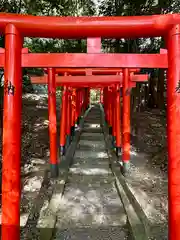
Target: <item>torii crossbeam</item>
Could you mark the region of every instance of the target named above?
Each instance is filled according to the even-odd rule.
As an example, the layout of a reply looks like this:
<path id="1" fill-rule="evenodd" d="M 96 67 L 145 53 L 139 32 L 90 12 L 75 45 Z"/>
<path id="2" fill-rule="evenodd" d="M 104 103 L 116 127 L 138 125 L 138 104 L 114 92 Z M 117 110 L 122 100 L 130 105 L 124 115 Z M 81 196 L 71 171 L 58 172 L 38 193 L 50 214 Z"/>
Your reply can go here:
<path id="1" fill-rule="evenodd" d="M 66 85 L 64 86 L 79 87 L 94 87 L 98 88 L 99 87 L 103 87 L 115 84 L 116 85 L 122 84 L 122 75 L 116 75 L 112 76 L 104 75 L 105 76 L 102 75 L 98 76 L 56 76 L 56 86 L 61 86 Z M 132 75 L 131 77 L 130 86 L 132 86 L 132 87 L 136 85 L 136 82 L 143 82 L 148 80 L 148 75 L 146 74 L 139 74 L 135 75 Z M 48 82 L 48 76 L 46 75 L 44 76 L 37 76 L 31 77 L 31 82 L 34 84 L 47 84 Z"/>

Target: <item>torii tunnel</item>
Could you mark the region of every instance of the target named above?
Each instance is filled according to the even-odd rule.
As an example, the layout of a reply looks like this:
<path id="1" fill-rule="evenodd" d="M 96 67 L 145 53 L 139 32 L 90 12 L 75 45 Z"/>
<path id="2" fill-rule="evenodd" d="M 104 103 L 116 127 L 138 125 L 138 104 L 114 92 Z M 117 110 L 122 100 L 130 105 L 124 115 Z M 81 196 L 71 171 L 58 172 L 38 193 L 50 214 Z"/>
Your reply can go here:
<path id="1" fill-rule="evenodd" d="M 125 119 L 130 119 L 130 115 L 129 117 L 130 111 L 129 96 L 126 97 L 127 93 L 123 92 L 123 99 L 125 99 L 124 104 L 127 104 L 127 108 L 123 112 L 123 117 L 124 123 L 122 127 L 123 137 L 123 144 L 121 140 L 120 101 L 120 94 L 119 90 L 123 85 L 123 79 L 121 75 L 117 75 L 85 76 L 62 76 L 64 77 L 55 76 L 55 71 L 51 67 L 48 71 L 48 76 L 36 77 L 31 77 L 31 82 L 34 84 L 48 84 L 49 88 L 49 107 L 50 111 L 49 112 L 50 126 L 55 126 L 50 128 L 50 142 L 52 151 L 49 153 L 53 156 L 50 157 L 52 173 L 52 176 L 56 176 L 58 167 L 57 158 L 56 139 L 55 128 L 56 130 L 55 91 L 57 86 L 66 86 L 66 87 L 63 93 L 62 111 L 61 118 L 60 145 L 60 151 L 61 155 L 65 155 L 66 136 L 67 134 L 67 147 L 70 144 L 71 134 L 73 130 L 79 114 L 86 109 L 89 104 L 89 87 L 101 88 L 102 92 L 101 97 L 101 103 L 107 103 L 104 105 L 106 112 L 106 118 L 109 125 L 112 129 L 113 136 L 116 141 L 116 151 L 118 156 L 122 146 L 122 157 L 124 161 L 124 167 L 129 163 L 130 157 L 130 122 Z M 145 74 L 135 75 L 131 74 L 127 75 L 127 86 L 128 92 L 132 87 L 136 87 L 136 82 L 148 81 L 148 75 Z M 81 94 L 81 100 L 80 102 L 72 98 L 73 91 L 72 87 L 77 88 L 78 86 L 79 92 L 75 90 L 74 94 L 74 98 L 79 94 Z M 67 121 L 71 118 L 71 122 Z M 51 103 L 55 104 L 53 107 Z M 113 100 L 115 104 L 112 103 Z M 109 89 L 109 85 L 111 86 Z M 128 101 L 127 103 L 126 98 Z"/>
<path id="2" fill-rule="evenodd" d="M 28 67 L 49 68 L 49 89 L 55 88 L 51 81 L 55 77 L 54 68 L 90 68 L 109 69 L 117 68 L 122 69 L 123 104 L 124 112 L 124 119 L 122 124 L 128 124 L 124 127 L 128 137 L 124 137 L 123 141 L 127 142 L 127 154 L 129 151 L 129 103 L 129 95 L 125 95 L 129 85 L 129 69 L 154 68 L 161 68 L 168 69 L 167 94 L 167 124 L 168 146 L 168 182 L 169 190 L 168 194 L 169 208 L 169 240 L 180 240 L 180 179 L 179 175 L 180 169 L 180 130 L 179 126 L 180 112 L 180 95 L 178 89 L 179 84 L 180 54 L 180 14 L 145 16 L 113 17 L 58 17 L 34 16 L 0 13 L 0 34 L 5 34 L 5 53 L 0 52 L 0 67 L 4 67 L 5 73 L 4 104 L 3 133 L 3 156 L 2 179 L 2 240 L 12 239 L 15 240 L 20 240 L 20 170 L 21 148 L 21 112 L 22 90 L 22 67 Z M 89 53 L 67 53 L 63 54 L 55 53 L 30 53 L 22 52 L 23 38 L 23 37 L 43 37 L 71 39 L 96 38 L 128 38 L 151 37 L 163 36 L 166 40 L 167 47 L 167 51 L 159 54 L 111 54 L 99 53 L 99 49 L 91 45 Z M 111 91 L 102 85 L 104 88 L 104 104 L 107 120 L 112 124 L 112 119 L 109 119 L 109 105 L 107 102 L 106 95 L 110 100 L 114 99 Z M 78 103 L 78 116 L 82 108 L 82 104 L 83 94 L 81 90 L 77 95 Z M 64 87 L 63 99 L 67 97 L 66 89 Z M 119 94 L 117 94 L 116 103 L 119 103 Z M 106 76 L 107 74 L 106 70 L 102 70 Z M 62 103 L 62 113 L 65 107 Z M 125 161 L 130 156 L 125 155 Z M 63 104 L 69 102 L 63 100 Z M 83 106 L 87 106 L 87 102 Z"/>

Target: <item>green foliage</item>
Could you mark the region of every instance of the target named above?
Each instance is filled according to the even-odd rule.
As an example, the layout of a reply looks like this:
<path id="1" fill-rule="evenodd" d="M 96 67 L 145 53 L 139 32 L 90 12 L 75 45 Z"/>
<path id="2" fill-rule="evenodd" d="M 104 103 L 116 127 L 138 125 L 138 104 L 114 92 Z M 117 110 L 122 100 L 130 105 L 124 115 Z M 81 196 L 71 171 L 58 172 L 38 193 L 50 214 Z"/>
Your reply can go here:
<path id="1" fill-rule="evenodd" d="M 3 12 L 19 13 L 35 15 L 56 16 L 81 16 L 85 15 L 87 16 L 94 15 L 96 10 L 93 0 L 35 0 L 16 0 L 18 1 L 10 0 L 2 0 L 0 3 L 0 11 Z M 25 38 L 24 47 L 28 47 L 30 51 L 35 52 L 85 52 L 85 45 L 83 41 L 77 40 L 61 40 L 57 39 L 29 38 Z M 0 39 L 0 47 L 1 45 L 1 37 Z"/>
<path id="2" fill-rule="evenodd" d="M 177 12 L 177 8 L 179 9 L 175 0 L 166 0 L 168 1 L 161 0 L 155 1 L 157 0 L 131 0 L 127 1 L 123 0 L 102 0 L 99 9 L 99 14 L 106 16 L 131 16 L 159 14 L 169 13 L 174 11 Z M 103 45 L 104 51 L 113 52 L 144 52 L 153 53 L 158 52 L 160 47 L 162 43 L 162 38 L 150 38 L 148 39 L 139 39 L 133 40 L 129 39 L 123 40 L 118 40 L 110 39 L 104 40 Z"/>
<path id="3" fill-rule="evenodd" d="M 23 78 L 23 93 L 29 93 L 33 92 L 33 87 L 31 83 L 30 77 L 28 75 L 24 75 Z"/>
<path id="4" fill-rule="evenodd" d="M 169 0 L 163 1 L 165 0 L 134 0 L 127 0 L 129 1 L 123 0 L 112 0 L 114 1 L 108 0 L 102 0 L 99 11 L 101 15 L 110 16 L 132 16 L 137 15 L 135 16 L 142 15 L 161 14 L 169 12 L 173 10 L 173 2 L 175 2 L 176 1 Z"/>

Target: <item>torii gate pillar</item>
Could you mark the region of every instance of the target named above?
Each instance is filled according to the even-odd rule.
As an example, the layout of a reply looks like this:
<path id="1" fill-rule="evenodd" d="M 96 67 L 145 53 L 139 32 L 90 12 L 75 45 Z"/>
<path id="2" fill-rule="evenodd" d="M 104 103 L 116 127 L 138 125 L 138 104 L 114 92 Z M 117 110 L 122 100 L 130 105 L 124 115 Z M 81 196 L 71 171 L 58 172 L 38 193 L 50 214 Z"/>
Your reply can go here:
<path id="1" fill-rule="evenodd" d="M 55 69 L 53 68 L 48 68 L 48 104 L 49 122 L 49 129 L 50 147 L 50 162 L 51 176 L 53 177 L 57 177 L 58 175 L 58 170 L 57 151 L 57 142 L 56 144 L 57 139 L 57 135 L 56 116 L 56 88 Z"/>
<path id="2" fill-rule="evenodd" d="M 20 35 L 18 31 L 14 25 L 8 24 L 5 30 L 5 58 L 4 91 L 4 107 L 3 130 L 3 149 L 2 182 L 2 230 L 1 235 L 4 240 L 9 239 L 20 239 L 20 200 L 21 196 L 20 185 L 20 176 L 21 142 L 21 120 L 22 98 L 22 79 L 21 58 L 22 40 Z"/>
<path id="3" fill-rule="evenodd" d="M 167 93 L 167 120 L 168 152 L 168 180 L 169 202 L 169 240 L 175 240 L 179 239 L 180 235 L 180 145 L 179 147 L 180 141 L 180 128 L 179 124 L 180 120 L 180 80 L 179 76 L 180 72 L 180 25 L 176 25 L 169 31 L 168 38 L 168 70 Z"/>
<path id="4" fill-rule="evenodd" d="M 124 68 L 126 69 L 123 69 L 123 92 L 123 110 L 122 115 L 123 113 L 122 122 L 122 153 L 123 169 L 123 173 L 125 174 L 129 172 L 130 166 L 130 95 L 128 87 L 129 77 L 129 72 L 128 68 Z"/>

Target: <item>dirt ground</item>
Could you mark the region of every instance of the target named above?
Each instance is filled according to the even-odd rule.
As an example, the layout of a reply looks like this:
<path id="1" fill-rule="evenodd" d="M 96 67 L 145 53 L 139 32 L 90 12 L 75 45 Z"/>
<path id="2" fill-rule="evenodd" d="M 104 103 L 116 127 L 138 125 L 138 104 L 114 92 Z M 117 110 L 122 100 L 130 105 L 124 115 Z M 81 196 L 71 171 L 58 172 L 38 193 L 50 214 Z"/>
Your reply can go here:
<path id="1" fill-rule="evenodd" d="M 48 106 L 47 95 L 45 94 L 38 95 L 34 94 L 27 94 L 23 96 L 22 105 L 22 123 L 21 121 L 22 129 L 22 136 L 21 140 L 22 144 L 21 155 L 22 156 L 21 161 L 21 165 L 23 169 L 23 166 L 28 164 L 31 165 L 30 159 L 33 157 L 43 158 L 45 154 L 49 147 L 48 126 Z M 1 135 L 0 144 L 0 157 L 2 157 L 2 137 Z M 57 110 L 58 110 L 58 100 L 57 102 Z M 59 117 L 59 112 L 57 111 L 58 115 Z"/>
<path id="2" fill-rule="evenodd" d="M 163 173 L 167 173 L 167 148 L 166 121 L 166 115 L 165 111 L 161 111 L 157 109 L 153 109 L 139 113 L 135 114 L 134 113 L 131 121 L 132 127 L 132 142 L 133 146 L 137 149 L 137 151 L 146 153 L 149 157 L 151 159 L 150 163 L 152 168 L 160 168 L 160 169 Z"/>

